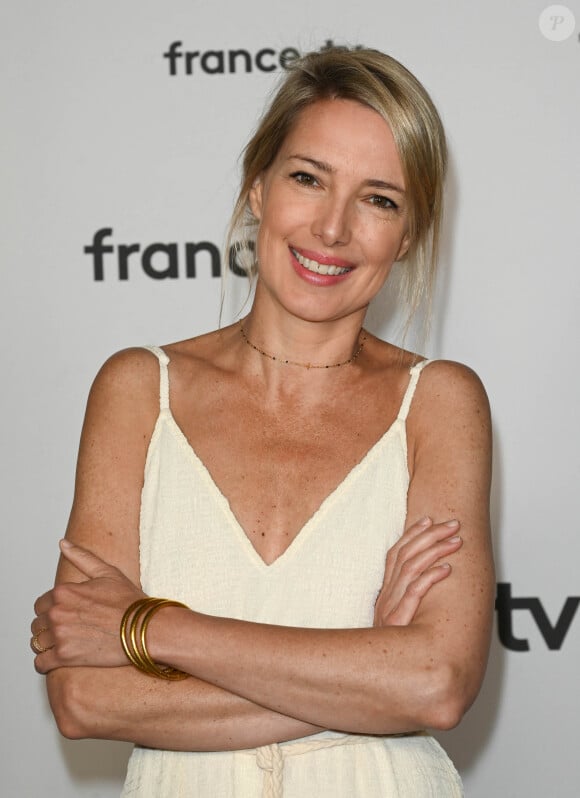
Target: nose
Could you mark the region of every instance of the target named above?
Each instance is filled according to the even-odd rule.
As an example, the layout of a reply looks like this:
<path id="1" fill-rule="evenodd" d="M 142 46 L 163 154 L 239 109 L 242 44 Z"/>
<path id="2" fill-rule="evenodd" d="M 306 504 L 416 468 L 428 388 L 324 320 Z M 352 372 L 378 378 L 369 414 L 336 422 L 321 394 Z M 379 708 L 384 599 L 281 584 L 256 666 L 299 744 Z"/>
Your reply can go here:
<path id="1" fill-rule="evenodd" d="M 335 246 L 348 244 L 351 238 L 352 216 L 352 209 L 348 199 L 330 194 L 321 199 L 316 209 L 316 213 L 312 225 L 312 233 L 326 246 Z"/>

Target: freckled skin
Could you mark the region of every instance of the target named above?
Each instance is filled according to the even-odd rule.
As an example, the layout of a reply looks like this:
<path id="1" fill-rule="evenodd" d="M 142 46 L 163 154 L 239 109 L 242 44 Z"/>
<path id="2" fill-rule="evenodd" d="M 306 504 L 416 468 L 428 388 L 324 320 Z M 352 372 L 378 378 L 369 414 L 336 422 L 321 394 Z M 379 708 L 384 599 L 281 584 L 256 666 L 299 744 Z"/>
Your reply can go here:
<path id="1" fill-rule="evenodd" d="M 308 630 L 246 623 L 167 607 L 150 624 L 150 647 L 160 660 L 195 675 L 170 691 L 126 667 L 58 667 L 48 677 L 52 706 L 67 706 L 62 694 L 74 696 L 74 734 L 133 740 L 148 747 L 181 750 L 218 750 L 253 747 L 313 733 L 320 728 L 387 734 L 433 726 L 443 729 L 455 724 L 476 696 L 483 675 L 491 625 L 494 585 L 488 514 L 490 446 L 489 409 L 477 376 L 459 364 L 440 361 L 423 370 L 407 422 L 409 487 L 406 529 L 430 515 L 436 528 L 456 516 L 465 547 L 444 550 L 454 571 L 429 589 L 403 623 L 393 624 L 379 612 L 372 629 Z M 273 563 L 286 549 L 325 498 L 382 435 L 396 417 L 416 356 L 368 334 L 361 356 L 343 368 L 319 370 L 280 366 L 247 346 L 235 325 L 206 335 L 169 345 L 172 414 L 208 469 L 263 561 Z M 327 101 L 299 118 L 274 165 L 260 178 L 251 199 L 259 222 L 259 273 L 255 302 L 245 323 L 248 336 L 263 349 L 302 362 L 338 362 L 350 357 L 357 347 L 368 303 L 382 286 L 394 262 L 408 244 L 403 183 L 398 209 L 376 202 L 378 190 L 369 191 L 368 180 L 399 184 L 403 175 L 390 127 L 374 111 L 349 101 Z M 148 352 L 133 349 L 113 357 L 97 377 L 89 401 L 81 445 L 74 505 L 66 536 L 118 567 L 136 585 L 139 581 L 139 508 L 147 446 L 159 411 L 159 364 Z M 290 246 L 346 260 L 353 267 L 342 281 L 322 287 L 293 268 Z M 331 167 L 306 182 L 292 177 L 296 153 Z M 62 562 L 57 582 L 80 581 L 81 575 L 71 563 Z M 145 689 L 152 703 L 148 717 L 138 710 Z M 386 596 L 399 578 L 385 583 Z"/>

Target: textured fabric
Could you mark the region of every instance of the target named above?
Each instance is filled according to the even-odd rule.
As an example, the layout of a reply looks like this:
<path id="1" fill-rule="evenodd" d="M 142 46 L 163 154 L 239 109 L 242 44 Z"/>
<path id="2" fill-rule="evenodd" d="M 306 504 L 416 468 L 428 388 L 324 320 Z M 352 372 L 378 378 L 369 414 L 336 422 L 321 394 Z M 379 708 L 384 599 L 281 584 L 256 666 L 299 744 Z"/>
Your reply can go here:
<path id="1" fill-rule="evenodd" d="M 143 589 L 150 594 L 172 597 L 204 613 L 250 621 L 300 627 L 325 628 L 371 627 L 374 604 L 381 587 L 387 551 L 403 532 L 409 478 L 407 468 L 406 417 L 424 361 L 411 368 L 409 383 L 397 419 L 315 512 L 285 552 L 269 566 L 260 558 L 236 519 L 226 499 L 172 417 L 166 355 L 160 348 L 150 347 L 160 362 L 160 411 L 147 454 L 140 520 L 140 564 Z M 383 736 L 349 735 L 325 732 L 296 741 L 236 752 L 196 753 L 160 751 L 135 747 L 131 758 L 123 795 L 144 798 L 280 798 L 416 798 L 462 796 L 461 780 L 443 749 L 426 733 Z"/>

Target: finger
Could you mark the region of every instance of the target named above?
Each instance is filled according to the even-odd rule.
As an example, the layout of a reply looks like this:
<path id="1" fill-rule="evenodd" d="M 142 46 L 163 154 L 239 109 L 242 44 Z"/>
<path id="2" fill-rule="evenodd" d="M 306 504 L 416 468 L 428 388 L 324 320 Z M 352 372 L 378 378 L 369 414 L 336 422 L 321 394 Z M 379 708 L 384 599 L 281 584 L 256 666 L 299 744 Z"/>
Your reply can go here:
<path id="1" fill-rule="evenodd" d="M 41 674 L 46 674 L 54 669 L 62 666 L 54 655 L 54 650 L 52 647 L 35 656 L 34 665 L 36 671 Z"/>
<path id="2" fill-rule="evenodd" d="M 54 641 L 49 629 L 45 627 L 42 627 L 30 638 L 30 646 L 34 653 L 38 656 L 54 648 Z"/>
<path id="3" fill-rule="evenodd" d="M 427 548 L 418 550 L 414 555 L 408 556 L 404 561 L 399 563 L 395 578 L 391 581 L 389 588 L 391 592 L 390 601 L 393 607 L 398 604 L 414 581 L 430 568 L 439 564 L 442 559 L 455 553 L 463 544 L 462 538 L 456 535 L 454 537 L 433 543 Z"/>
<path id="4" fill-rule="evenodd" d="M 388 614 L 390 608 L 396 609 L 411 586 L 425 571 L 439 564 L 441 560 L 455 553 L 463 544 L 462 538 L 456 534 L 453 537 L 432 543 L 426 548 L 419 549 L 413 556 L 408 556 L 403 562 L 398 562 L 389 583 L 384 585 L 375 605 L 375 623 L 380 623 Z"/>
<path id="5" fill-rule="evenodd" d="M 421 529 L 412 528 L 412 534 L 405 533 L 389 553 L 391 560 L 389 572 L 390 580 L 397 576 L 400 569 L 405 562 L 414 557 L 418 553 L 426 550 L 438 542 L 455 536 L 460 526 L 458 520 L 452 520 L 441 523 L 431 524 Z"/>
<path id="6" fill-rule="evenodd" d="M 113 567 L 91 552 L 73 543 L 67 539 L 62 539 L 59 544 L 62 555 L 86 576 L 90 578 L 96 578 L 109 575 Z"/>
<path id="7" fill-rule="evenodd" d="M 429 516 L 425 516 L 407 528 L 397 542 L 392 546 L 387 555 L 384 580 L 383 583 L 386 584 L 391 580 L 393 570 L 396 564 L 396 555 L 399 549 L 407 542 L 413 539 L 432 526 L 432 520 Z"/>
<path id="8" fill-rule="evenodd" d="M 457 534 L 460 526 L 460 522 L 454 519 L 442 523 L 432 524 L 428 527 L 418 531 L 414 531 L 412 535 L 404 534 L 396 545 L 397 552 L 404 552 L 406 556 L 412 555 L 419 550 L 423 550 L 434 543 L 448 538 Z"/>
<path id="9" fill-rule="evenodd" d="M 429 516 L 424 516 L 424 517 L 413 523 L 405 529 L 401 538 L 410 540 L 420 534 L 427 529 L 434 525 L 433 519 Z"/>
<path id="10" fill-rule="evenodd" d="M 413 555 L 409 553 L 406 559 L 401 565 L 401 572 L 415 577 L 432 566 L 437 564 L 440 559 L 458 550 L 463 544 L 463 540 L 458 534 L 454 536 L 432 543 L 426 548 L 417 550 Z"/>
<path id="11" fill-rule="evenodd" d="M 49 626 L 47 613 L 42 613 L 33 619 L 31 626 L 31 634 L 34 635 L 39 633 L 42 629 L 46 629 Z"/>
<path id="12" fill-rule="evenodd" d="M 395 610 L 387 616 L 383 623 L 387 625 L 408 625 L 413 619 L 421 601 L 434 585 L 448 577 L 451 572 L 451 567 L 449 563 L 444 564 L 433 567 L 423 573 L 409 584 L 403 596 L 399 602 Z"/>
<path id="13" fill-rule="evenodd" d="M 53 590 L 50 590 L 45 593 L 36 599 L 34 606 L 34 611 L 36 615 L 40 615 L 46 613 L 54 603 Z"/>

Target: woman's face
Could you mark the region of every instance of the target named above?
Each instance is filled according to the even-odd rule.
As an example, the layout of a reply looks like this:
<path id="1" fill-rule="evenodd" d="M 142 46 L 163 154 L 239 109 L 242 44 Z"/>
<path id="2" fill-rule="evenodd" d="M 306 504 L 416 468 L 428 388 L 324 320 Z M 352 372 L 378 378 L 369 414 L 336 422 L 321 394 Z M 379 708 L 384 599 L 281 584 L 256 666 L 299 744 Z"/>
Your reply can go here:
<path id="1" fill-rule="evenodd" d="M 335 99 L 315 102 L 301 113 L 271 166 L 253 186 L 250 196 L 251 209 L 259 221 L 257 241 L 259 286 L 275 302 L 299 317 L 315 321 L 332 320 L 363 312 L 384 283 L 394 262 L 404 255 L 408 247 L 408 207 L 401 163 L 389 125 L 374 110 L 350 100 Z"/>

